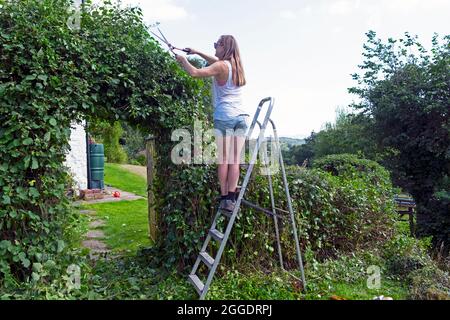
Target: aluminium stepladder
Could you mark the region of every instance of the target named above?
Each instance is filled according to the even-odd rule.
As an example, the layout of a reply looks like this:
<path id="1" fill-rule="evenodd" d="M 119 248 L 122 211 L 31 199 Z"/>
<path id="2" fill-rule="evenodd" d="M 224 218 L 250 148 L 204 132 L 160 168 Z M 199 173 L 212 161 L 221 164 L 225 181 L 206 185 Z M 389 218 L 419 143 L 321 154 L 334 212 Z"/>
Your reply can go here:
<path id="1" fill-rule="evenodd" d="M 208 291 L 224 250 L 236 218 L 240 209 L 240 205 L 243 204 L 273 217 L 274 221 L 276 236 L 279 261 L 282 269 L 284 270 L 279 233 L 278 220 L 281 216 L 277 214 L 277 210 L 289 214 L 295 242 L 297 258 L 304 288 L 306 287 L 303 264 L 301 254 L 295 219 L 293 211 L 285 169 L 276 128 L 274 123 L 270 118 L 271 113 L 274 105 L 274 99 L 269 97 L 262 100 L 259 104 L 245 139 L 250 140 L 252 134 L 256 124 L 258 124 L 260 131 L 256 143 L 250 156 L 250 161 L 233 212 L 228 212 L 218 209 L 213 222 L 191 272 L 188 279 L 195 288 L 201 299 L 204 299 Z M 289 211 L 283 210 L 275 207 L 275 202 L 273 190 L 271 174 L 267 173 L 270 193 L 272 210 L 265 209 L 244 199 L 243 197 L 245 193 L 262 144 L 265 139 L 264 135 L 266 127 L 270 121 L 273 129 L 276 149 L 278 147 L 278 159 L 282 174 L 282 177 Z M 201 262 L 204 263 L 209 270 L 205 284 L 196 274 Z M 212 239 L 220 243 L 220 245 L 214 258 L 207 252 L 208 245 Z M 216 229 L 218 221 L 221 215 L 229 220 L 224 233 Z M 258 120 L 262 108 L 266 102 L 270 102 L 262 124 Z M 262 163 L 267 167 L 268 162 L 267 153 L 267 149 L 263 148 L 263 159 Z"/>

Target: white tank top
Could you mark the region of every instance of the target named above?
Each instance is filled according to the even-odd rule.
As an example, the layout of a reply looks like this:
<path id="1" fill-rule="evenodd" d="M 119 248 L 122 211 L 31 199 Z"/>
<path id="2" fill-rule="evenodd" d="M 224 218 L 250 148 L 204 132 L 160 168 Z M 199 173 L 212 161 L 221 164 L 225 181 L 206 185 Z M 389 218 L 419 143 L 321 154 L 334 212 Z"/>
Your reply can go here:
<path id="1" fill-rule="evenodd" d="M 213 118 L 216 120 L 231 120 L 238 116 L 242 114 L 246 114 L 245 110 L 242 109 L 242 87 L 234 85 L 233 81 L 232 68 L 230 61 L 226 60 L 222 60 L 227 64 L 229 72 L 228 73 L 228 79 L 225 85 L 221 86 L 218 84 L 215 78 L 213 80 L 213 89 L 214 113 Z"/>

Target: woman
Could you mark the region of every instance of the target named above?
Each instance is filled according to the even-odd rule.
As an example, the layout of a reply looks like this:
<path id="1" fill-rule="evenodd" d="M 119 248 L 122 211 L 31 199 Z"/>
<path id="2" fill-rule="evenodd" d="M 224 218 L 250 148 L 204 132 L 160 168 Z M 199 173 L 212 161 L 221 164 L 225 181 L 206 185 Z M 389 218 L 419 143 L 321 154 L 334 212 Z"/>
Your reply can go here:
<path id="1" fill-rule="evenodd" d="M 241 156 L 241 152 L 245 143 L 245 134 L 248 128 L 247 116 L 249 116 L 242 108 L 241 91 L 246 82 L 243 68 L 238 46 L 234 37 L 230 35 L 222 35 L 214 45 L 216 51 L 214 57 L 189 48 L 183 49 L 190 54 L 197 54 L 203 58 L 208 62 L 209 66 L 199 69 L 190 64 L 186 57 L 178 55 L 176 57 L 186 71 L 192 76 L 198 78 L 213 77 L 214 117 L 214 125 L 218 150 L 218 176 L 220 184 L 221 194 L 220 209 L 229 211 L 233 211 L 236 201 L 238 195 L 237 188 L 239 177 L 239 167 Z"/>

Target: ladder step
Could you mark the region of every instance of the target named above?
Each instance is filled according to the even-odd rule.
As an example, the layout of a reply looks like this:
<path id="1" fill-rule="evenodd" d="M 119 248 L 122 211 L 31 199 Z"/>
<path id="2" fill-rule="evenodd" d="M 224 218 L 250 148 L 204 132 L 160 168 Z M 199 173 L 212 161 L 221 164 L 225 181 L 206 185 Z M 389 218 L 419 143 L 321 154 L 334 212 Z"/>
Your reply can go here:
<path id="1" fill-rule="evenodd" d="M 203 282 L 200 280 L 196 274 L 190 274 L 188 278 L 192 284 L 193 284 L 199 295 L 201 295 L 203 290 L 204 286 Z"/>
<path id="2" fill-rule="evenodd" d="M 210 234 L 216 241 L 221 242 L 223 240 L 224 234 L 219 231 L 215 229 L 211 229 L 209 233 L 210 233 Z"/>
<path id="3" fill-rule="evenodd" d="M 211 269 L 214 263 L 214 259 L 206 252 L 200 252 L 200 257 L 203 262 Z"/>
<path id="4" fill-rule="evenodd" d="M 232 214 L 233 213 L 226 210 L 220 210 L 220 213 L 225 216 L 229 219 L 231 219 Z"/>
<path id="5" fill-rule="evenodd" d="M 273 212 L 259 206 L 248 201 L 244 199 L 243 198 L 241 203 L 252 208 L 260 211 L 264 213 L 269 216 L 274 216 Z M 276 215 L 279 218 L 283 218 L 282 216 Z"/>

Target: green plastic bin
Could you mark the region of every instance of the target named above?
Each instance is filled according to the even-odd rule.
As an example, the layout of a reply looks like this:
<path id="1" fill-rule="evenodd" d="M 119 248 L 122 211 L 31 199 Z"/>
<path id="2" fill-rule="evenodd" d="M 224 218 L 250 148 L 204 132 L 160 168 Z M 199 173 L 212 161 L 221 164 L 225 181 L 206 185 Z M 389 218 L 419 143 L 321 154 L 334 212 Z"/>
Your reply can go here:
<path id="1" fill-rule="evenodd" d="M 90 144 L 90 162 L 91 184 L 91 189 L 104 189 L 104 148 L 103 144 Z"/>

